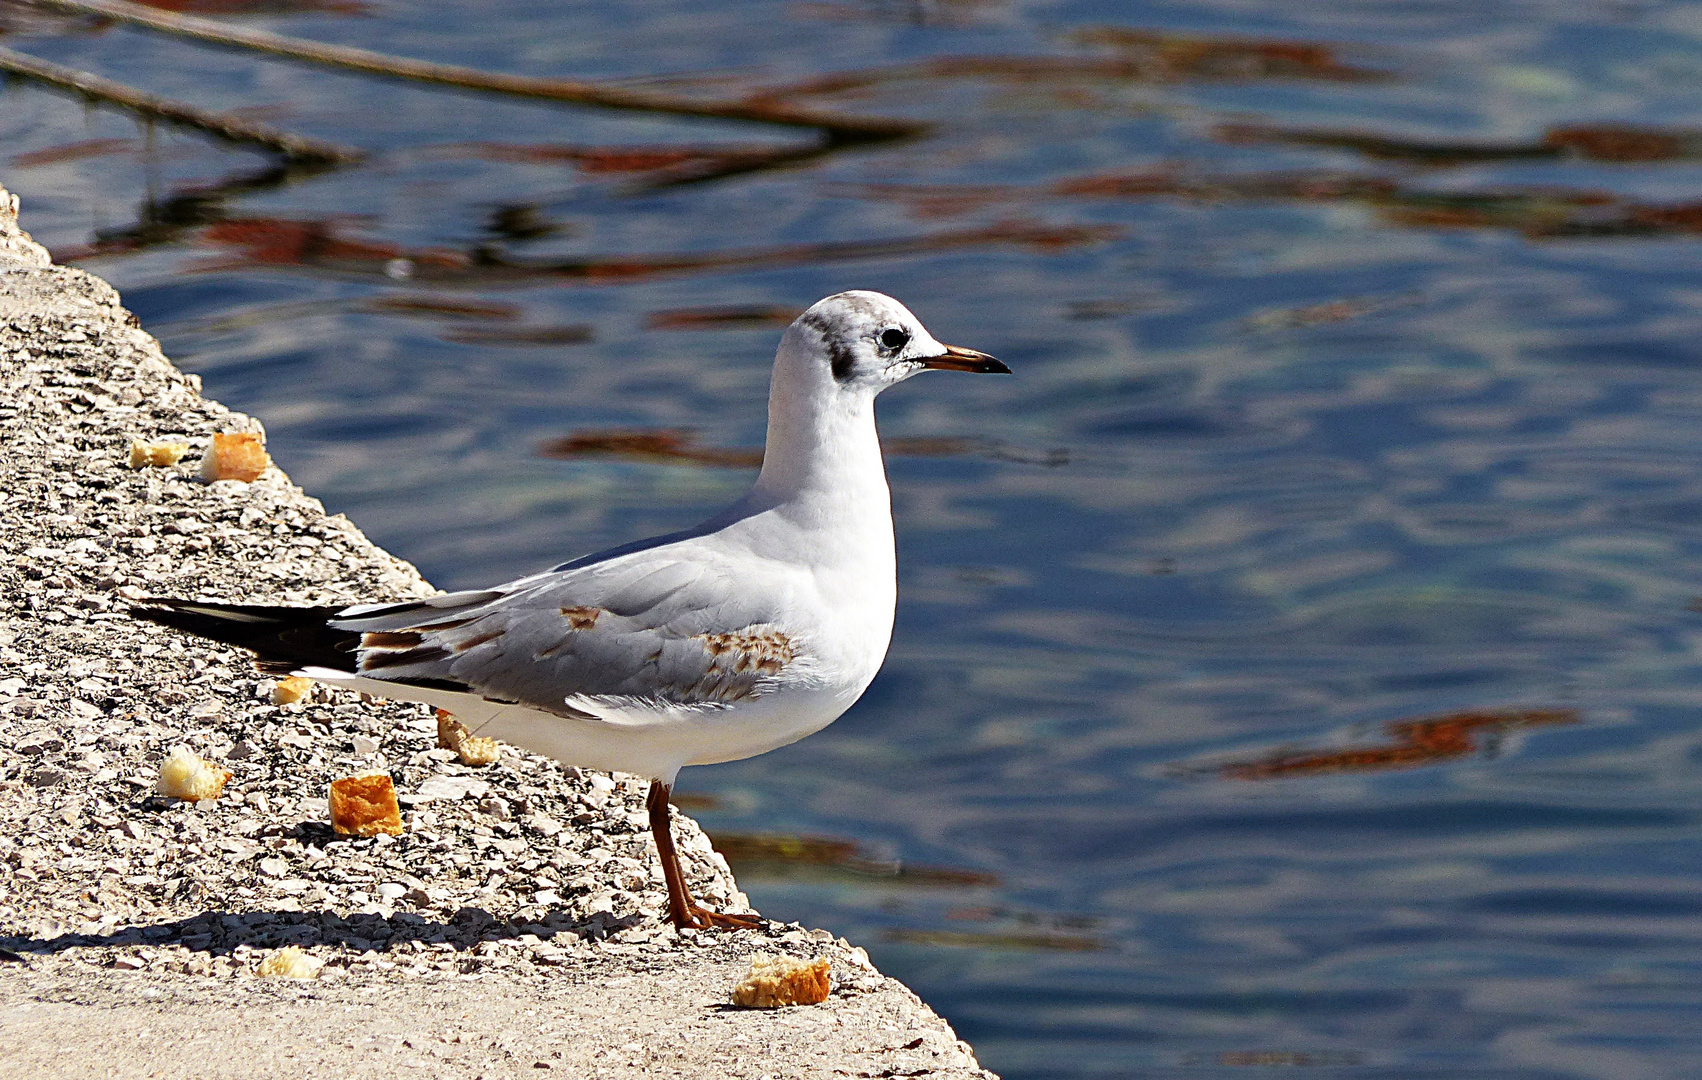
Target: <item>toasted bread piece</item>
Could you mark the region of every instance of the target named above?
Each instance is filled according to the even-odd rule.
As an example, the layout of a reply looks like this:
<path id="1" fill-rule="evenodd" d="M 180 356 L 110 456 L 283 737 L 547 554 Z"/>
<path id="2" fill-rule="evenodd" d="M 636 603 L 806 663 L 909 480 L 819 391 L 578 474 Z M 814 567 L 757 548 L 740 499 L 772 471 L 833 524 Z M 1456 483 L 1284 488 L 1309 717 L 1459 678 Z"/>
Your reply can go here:
<path id="1" fill-rule="evenodd" d="M 475 736 L 447 710 L 437 709 L 436 713 L 438 726 L 438 748 L 455 750 L 461 763 L 470 766 L 494 764 L 500 759 L 500 745 L 497 740 L 485 737 Z"/>
<path id="2" fill-rule="evenodd" d="M 328 799 L 332 827 L 336 833 L 347 835 L 372 836 L 382 832 L 397 836 L 403 832 L 399 805 L 391 778 L 387 773 L 375 772 L 340 779 L 331 783 Z"/>
<path id="3" fill-rule="evenodd" d="M 830 990 L 830 962 L 826 959 L 802 960 L 782 955 L 759 954 L 753 957 L 751 967 L 745 978 L 733 987 L 733 1003 L 740 1006 L 761 1008 L 818 1004 L 826 1000 Z"/>
<path id="4" fill-rule="evenodd" d="M 468 734 L 467 729 L 447 710 L 439 708 L 435 710 L 437 725 L 437 748 L 456 750 L 462 737 Z"/>
<path id="5" fill-rule="evenodd" d="M 203 480 L 210 482 L 220 480 L 255 481 L 272 463 L 263 446 L 263 436 L 253 433 L 215 433 L 201 464 L 199 474 Z"/>

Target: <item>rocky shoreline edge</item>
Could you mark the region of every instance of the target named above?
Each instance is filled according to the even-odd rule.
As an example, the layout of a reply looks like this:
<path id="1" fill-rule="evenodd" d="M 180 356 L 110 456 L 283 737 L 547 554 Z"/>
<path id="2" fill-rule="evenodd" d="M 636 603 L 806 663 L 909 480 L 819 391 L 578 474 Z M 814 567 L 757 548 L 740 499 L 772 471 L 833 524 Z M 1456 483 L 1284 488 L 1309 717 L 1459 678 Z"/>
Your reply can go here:
<path id="1" fill-rule="evenodd" d="M 667 906 L 638 778 L 582 772 L 505 746 L 496 763 L 471 767 L 437 744 L 437 724 L 427 709 L 318 688 L 303 701 L 282 705 L 242 655 L 128 619 L 130 601 L 151 594 L 294 603 L 373 601 L 431 594 L 430 584 L 271 468 L 252 482 L 199 480 L 194 467 L 214 433 L 260 432 L 258 422 L 201 397 L 198 377 L 177 371 L 104 281 L 57 265 L 17 227 L 17 198 L 0 188 L 0 694 L 0 1046 L 0 1077 L 508 1077 L 559 1069 L 574 1077 L 990 1077 L 946 1024 L 897 981 L 878 974 L 863 951 L 825 931 L 771 923 L 759 930 L 678 933 L 659 916 Z M 821 1005 L 759 1010 L 731 1007 L 731 988 L 760 951 L 831 961 L 834 991 Z M 325 793 L 332 779 L 379 768 L 390 773 L 402 798 L 405 828 L 400 836 L 340 837 L 326 824 Z M 688 818 L 675 828 L 693 893 L 715 906 L 744 904 L 726 864 Z M 184 746 L 233 774 L 219 798 L 190 803 L 153 793 L 161 762 Z M 267 958 L 294 945 L 319 968 L 312 980 L 262 977 Z M 132 468 L 134 440 L 188 444 L 180 464 Z"/>

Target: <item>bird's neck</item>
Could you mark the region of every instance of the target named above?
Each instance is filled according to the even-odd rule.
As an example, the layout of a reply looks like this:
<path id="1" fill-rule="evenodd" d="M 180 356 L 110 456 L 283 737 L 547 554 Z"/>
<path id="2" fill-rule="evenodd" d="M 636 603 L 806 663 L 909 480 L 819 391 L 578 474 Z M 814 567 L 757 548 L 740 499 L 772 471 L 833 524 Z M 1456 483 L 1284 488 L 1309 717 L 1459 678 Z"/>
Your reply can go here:
<path id="1" fill-rule="evenodd" d="M 774 504 L 821 501 L 842 504 L 847 511 L 868 512 L 867 501 L 878 502 L 881 515 L 890 518 L 890 498 L 875 424 L 872 398 L 845 396 L 802 409 L 799 402 L 776 401 L 770 413 L 763 466 L 752 493 Z"/>
<path id="2" fill-rule="evenodd" d="M 812 649 L 860 690 L 877 670 L 891 636 L 896 599 L 896 563 L 891 501 L 875 426 L 872 400 L 838 400 L 816 415 L 802 417 L 772 409 L 763 470 L 747 498 L 756 515 L 782 527 L 763 529 L 755 548 L 778 561 L 809 566 L 817 597 L 840 613 L 834 627 L 814 629 Z"/>

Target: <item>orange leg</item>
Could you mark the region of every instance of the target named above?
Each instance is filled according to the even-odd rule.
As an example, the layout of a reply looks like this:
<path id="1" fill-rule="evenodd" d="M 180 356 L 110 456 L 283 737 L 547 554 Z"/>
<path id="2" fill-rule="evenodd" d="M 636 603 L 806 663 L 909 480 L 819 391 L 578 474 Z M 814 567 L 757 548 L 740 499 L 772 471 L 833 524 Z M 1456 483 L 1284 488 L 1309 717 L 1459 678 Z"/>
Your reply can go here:
<path id="1" fill-rule="evenodd" d="M 671 921 L 679 928 L 707 929 L 717 926 L 736 928 L 756 928 L 763 924 L 762 917 L 754 914 L 734 914 L 713 912 L 695 903 L 687 890 L 672 835 L 668 800 L 670 788 L 658 780 L 652 783 L 647 800 L 651 828 L 661 860 L 668 891 Z"/>

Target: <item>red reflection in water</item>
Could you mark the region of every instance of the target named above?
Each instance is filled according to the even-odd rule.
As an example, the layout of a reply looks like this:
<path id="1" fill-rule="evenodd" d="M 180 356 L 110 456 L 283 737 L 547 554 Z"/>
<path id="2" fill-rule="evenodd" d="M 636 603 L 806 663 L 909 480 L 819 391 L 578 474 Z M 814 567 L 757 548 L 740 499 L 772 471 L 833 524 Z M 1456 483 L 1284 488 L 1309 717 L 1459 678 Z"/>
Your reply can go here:
<path id="1" fill-rule="evenodd" d="M 483 141 L 445 144 L 422 149 L 429 156 L 467 158 L 529 165 L 568 166 L 587 176 L 633 177 L 645 187 L 687 184 L 791 166 L 832 154 L 844 147 L 832 140 L 818 138 L 796 144 L 720 145 L 605 146 L 566 144 L 518 144 Z"/>
<path id="2" fill-rule="evenodd" d="M 811 18 L 832 21 L 858 21 L 941 28 L 961 28 L 992 23 L 1009 8 L 1009 0 L 876 0 L 859 3 L 822 0 L 801 0 L 788 6 L 788 14 L 795 18 Z"/>
<path id="3" fill-rule="evenodd" d="M 838 72 L 756 91 L 746 101 L 763 102 L 864 91 L 888 83 L 972 79 L 1028 85 L 1067 84 L 1093 80 L 1144 83 L 1304 80 L 1343 82 L 1382 81 L 1393 77 L 1390 72 L 1351 65 L 1339 60 L 1335 46 L 1297 41 L 1204 37 L 1118 27 L 1094 27 L 1074 31 L 1067 40 L 1113 54 L 1089 56 L 1009 55 L 948 55 L 881 67 Z"/>
<path id="4" fill-rule="evenodd" d="M 578 432 L 546 443 L 539 450 L 543 456 L 562 459 L 609 458 L 730 468 L 759 468 L 763 460 L 763 447 L 713 447 L 699 445 L 693 432 L 677 429 L 592 429 Z M 882 449 L 888 456 L 929 457 L 949 457 L 989 451 L 991 447 L 979 440 L 943 437 L 883 438 Z"/>
<path id="5" fill-rule="evenodd" d="M 1323 753 L 1285 752 L 1248 762 L 1228 763 L 1211 770 L 1226 779 L 1259 780 L 1325 773 L 1379 771 L 1410 768 L 1466 756 L 1479 751 L 1478 733 L 1498 733 L 1513 729 L 1558 724 L 1577 723 L 1578 717 L 1574 710 L 1533 710 L 1516 712 L 1464 712 L 1426 720 L 1392 722 L 1384 730 L 1400 741 L 1393 745 L 1353 747 Z"/>
<path id="6" fill-rule="evenodd" d="M 1247 319 L 1244 324 L 1250 329 L 1267 330 L 1292 329 L 1334 324 L 1419 304 L 1425 299 L 1419 292 L 1389 296 L 1351 297 L 1288 308 L 1275 309 L 1262 312 Z"/>
<path id="7" fill-rule="evenodd" d="M 450 330 L 444 334 L 444 339 L 454 343 L 499 346 L 551 346 L 589 343 L 594 337 L 593 327 L 585 324 L 568 324 L 555 326 L 485 327 L 472 327 Z"/>
<path id="8" fill-rule="evenodd" d="M 209 224 L 200 235 L 207 243 L 243 248 L 243 258 L 238 262 L 226 261 L 216 265 L 226 267 L 253 263 L 284 266 L 307 266 L 368 272 L 386 272 L 397 278 L 411 277 L 420 270 L 465 271 L 473 262 L 467 254 L 439 249 L 411 249 L 347 239 L 336 232 L 345 222 L 333 219 L 314 221 L 262 218 L 233 218 Z"/>
<path id="9" fill-rule="evenodd" d="M 283 15 L 319 12 L 349 16 L 368 16 L 374 13 L 373 7 L 358 0 L 136 0 L 142 5 L 165 11 L 202 15 L 241 15 L 250 14 Z"/>
<path id="10" fill-rule="evenodd" d="M 434 147 L 435 151 L 496 161 L 525 164 L 566 164 L 589 174 L 641 173 L 687 165 L 705 165 L 720 168 L 775 160 L 795 153 L 791 148 L 759 147 L 629 146 L 589 146 L 550 144 L 512 144 L 489 142 L 467 142 Z"/>
<path id="11" fill-rule="evenodd" d="M 423 294 L 375 297 L 361 301 L 360 305 L 362 309 L 378 313 L 408 316 L 414 315 L 445 318 L 511 321 L 520 318 L 521 308 L 511 303 L 477 301 Z"/>
<path id="12" fill-rule="evenodd" d="M 731 864 L 744 869 L 816 868 L 845 871 L 853 874 L 891 879 L 898 883 L 932 887 L 968 887 L 997 885 L 1000 879 L 995 874 L 961 868 L 902 863 L 897 860 L 874 858 L 855 841 L 823 836 L 711 832 L 708 836 L 713 845 Z"/>
<path id="13" fill-rule="evenodd" d="M 1663 205 L 1638 203 L 1611 192 L 1544 186 L 1510 187 L 1487 190 L 1435 190 L 1403 184 L 1389 177 L 1328 170 L 1194 176 L 1177 169 L 1156 169 L 1137 172 L 1083 176 L 1031 187 L 875 184 L 835 186 L 838 192 L 903 202 L 919 217 L 950 217 L 1001 204 L 1041 202 L 1058 197 L 1127 199 L 1174 198 L 1203 202 L 1284 201 L 1363 204 L 1387 224 L 1427 228 L 1489 228 L 1515 231 L 1531 239 L 1579 237 L 1627 237 L 1702 233 L 1702 202 Z"/>
<path id="14" fill-rule="evenodd" d="M 1271 143 L 1349 150 L 1373 159 L 1436 167 L 1486 162 L 1544 159 L 1577 159 L 1608 163 L 1649 163 L 1688 160 L 1702 157 L 1702 132 L 1617 125 L 1582 125 L 1549 129 L 1538 143 L 1486 143 L 1403 139 L 1362 132 L 1295 129 L 1248 123 L 1232 123 L 1215 126 L 1211 134 L 1221 141 L 1240 144 Z"/>
<path id="15" fill-rule="evenodd" d="M 710 329 L 787 326 L 800 314 L 802 309 L 773 305 L 750 305 L 708 308 L 676 309 L 655 312 L 648 315 L 647 324 L 651 329 L 670 330 L 701 330 Z"/>
<path id="16" fill-rule="evenodd" d="M 913 944 L 998 950 L 1047 950 L 1073 952 L 1094 952 L 1109 948 L 1108 943 L 1098 938 L 1082 935 L 1051 933 L 972 933 L 960 931 L 901 928 L 889 928 L 881 932 L 883 940 Z"/>
<path id="17" fill-rule="evenodd" d="M 136 140 L 123 138 L 100 138 L 71 143 L 16 155 L 10 159 L 10 165 L 19 168 L 27 168 L 104 156 L 129 153 L 139 150 L 142 144 Z"/>
<path id="18" fill-rule="evenodd" d="M 1571 152 L 1586 159 L 1605 162 L 1644 163 L 1702 158 L 1702 132 L 1610 125 L 1597 125 L 1549 129 L 1544 138 L 1545 144 Z"/>
<path id="19" fill-rule="evenodd" d="M 699 445 L 693 432 L 677 430 L 635 430 L 612 429 L 582 431 L 546 443 L 539 449 L 542 456 L 565 459 L 586 458 L 617 458 L 642 461 L 689 464 L 734 468 L 759 468 L 763 459 L 763 449 L 759 447 L 742 448 L 708 447 Z"/>
<path id="20" fill-rule="evenodd" d="M 693 431 L 676 429 L 594 429 L 579 432 L 544 443 L 538 450 L 543 456 L 562 459 L 618 459 L 724 468 L 759 468 L 763 462 L 763 447 L 711 447 L 699 445 Z M 888 456 L 937 458 L 975 455 L 999 461 L 1056 467 L 1070 463 L 1069 450 L 1060 448 L 1032 451 L 991 440 L 950 437 L 890 437 L 881 439 L 882 452 Z"/>
<path id="21" fill-rule="evenodd" d="M 1340 82 L 1382 81 L 1393 77 L 1392 73 L 1342 63 L 1337 46 L 1303 41 L 1191 36 L 1134 28 L 1105 26 L 1081 28 L 1068 35 L 1068 39 L 1079 44 L 1107 47 L 1146 65 L 1152 81 L 1309 79 Z"/>
<path id="22" fill-rule="evenodd" d="M 1121 230 L 1103 226 L 1045 226 L 1021 221 L 898 239 L 796 245 L 676 254 L 592 257 L 554 262 L 517 261 L 482 247 L 468 252 L 440 249 L 413 249 L 349 239 L 338 233 L 346 220 L 299 220 L 264 218 L 228 218 L 203 226 L 198 235 L 203 242 L 242 249 L 240 258 L 215 260 L 199 267 L 204 270 L 232 269 L 255 264 L 297 267 L 343 273 L 471 284 L 553 277 L 597 283 L 640 279 L 652 276 L 744 266 L 767 267 L 854 258 L 878 258 L 996 244 L 1018 244 L 1052 252 L 1114 238 Z M 119 242 L 61 254 L 64 259 L 136 249 L 137 241 L 127 236 Z"/>

